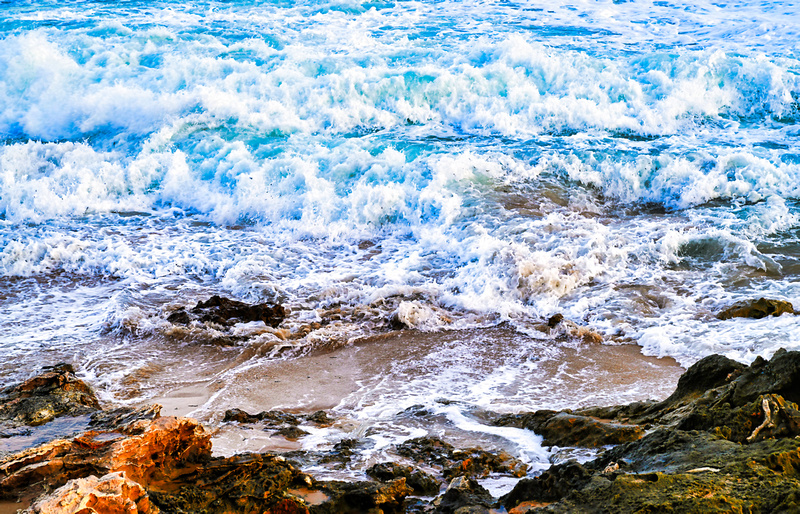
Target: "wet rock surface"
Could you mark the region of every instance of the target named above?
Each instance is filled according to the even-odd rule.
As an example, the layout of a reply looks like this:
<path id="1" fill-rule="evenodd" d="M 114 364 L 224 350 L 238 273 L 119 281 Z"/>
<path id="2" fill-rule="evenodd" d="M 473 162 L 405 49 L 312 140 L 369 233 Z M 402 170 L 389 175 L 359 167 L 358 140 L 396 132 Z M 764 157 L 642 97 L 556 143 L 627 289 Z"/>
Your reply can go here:
<path id="1" fill-rule="evenodd" d="M 82 431 L 0 457 L 0 500 L 21 500 L 28 512 L 225 513 L 243 512 L 288 513 L 429 513 L 456 514 L 506 512 L 800 512 L 800 352 L 780 351 L 769 360 L 757 359 L 748 367 L 717 355 L 702 359 L 683 374 L 675 391 L 667 400 L 560 412 L 546 411 L 492 417 L 494 424 L 529 429 L 544 436 L 546 445 L 610 447 L 588 462 L 569 461 L 557 464 L 535 477 L 522 479 L 503 498 L 494 498 L 478 481 L 490 475 L 524 476 L 526 466 L 509 455 L 477 449 L 459 449 L 438 437 L 413 438 L 393 448 L 403 461 L 377 463 L 365 471 L 372 481 L 319 481 L 300 470 L 307 462 L 345 467 L 368 446 L 363 439 L 342 439 L 330 451 L 310 452 L 241 454 L 226 458 L 211 456 L 210 434 L 193 419 L 160 416 L 160 406 L 100 410 L 90 389 L 67 367 L 50 368 L 25 383 L 5 389 L 2 404 L 8 422 L 59 426 L 57 417 L 29 415 L 21 405 L 34 399 L 30 405 L 65 405 L 53 411 L 85 416 Z M 227 422 L 262 424 L 264 429 L 299 430 L 305 424 L 328 425 L 334 420 L 324 412 L 303 415 L 274 411 L 255 414 L 233 409 L 225 414 Z"/>
<path id="2" fill-rule="evenodd" d="M 71 480 L 61 487 L 37 500 L 30 508 L 30 512 L 34 514 L 62 514 L 66 512 L 85 514 L 159 514 L 160 510 L 152 504 L 146 491 L 141 485 L 126 478 L 123 472 L 108 474 L 99 478 L 92 476 Z"/>
<path id="3" fill-rule="evenodd" d="M 410 466 L 401 465 L 393 462 L 384 462 L 372 466 L 365 471 L 367 475 L 381 482 L 388 482 L 400 478 L 404 478 L 407 484 L 411 489 L 413 494 L 420 496 L 434 496 L 438 494 L 442 483 L 431 475 L 425 472 Z"/>
<path id="4" fill-rule="evenodd" d="M 420 463 L 441 467 L 444 478 L 448 480 L 456 476 L 485 477 L 492 473 L 505 474 L 517 477 L 525 476 L 527 472 L 527 465 L 505 452 L 493 453 L 477 448 L 471 448 L 464 450 L 455 449 L 451 444 L 434 437 L 413 438 L 397 446 L 398 454 Z"/>
<path id="5" fill-rule="evenodd" d="M 528 501 L 544 512 L 774 512 L 800 511 L 800 429 L 796 400 L 800 375 L 800 353 L 781 350 L 770 360 L 756 359 L 751 366 L 744 366 L 719 356 L 710 356 L 693 365 L 681 379 L 675 393 L 663 402 L 641 402 L 625 406 L 585 409 L 580 414 L 647 426 L 650 431 L 640 439 L 616 446 L 583 465 L 573 462 L 554 466 L 536 478 L 522 480 L 500 501 L 508 511 Z"/>
<path id="6" fill-rule="evenodd" d="M 779 316 L 785 313 L 794 314 L 793 306 L 790 302 L 772 299 L 760 298 L 761 299 L 741 302 L 735 304 L 717 314 L 717 318 L 724 320 L 739 317 L 759 319 L 769 316 Z"/>
<path id="7" fill-rule="evenodd" d="M 0 390 L 0 432 L 24 425 L 35 426 L 41 425 L 61 416 L 76 416 L 91 413 L 100 409 L 98 400 L 90 387 L 76 377 L 74 368 L 67 363 L 43 368 L 43 372 L 21 384 Z"/>
<path id="8" fill-rule="evenodd" d="M 611 422 L 605 422 L 592 417 L 579 415 L 568 412 L 559 412 L 544 410 L 526 414 L 502 416 L 493 423 L 497 426 L 510 426 L 532 430 L 543 437 L 545 446 L 572 446 L 593 448 L 633 441 L 641 438 L 644 434 L 644 430 L 641 426 Z"/>
<path id="9" fill-rule="evenodd" d="M 286 318 L 286 310 L 280 304 L 249 304 L 215 295 L 207 300 L 198 302 L 195 307 L 189 310 L 182 308 L 172 312 L 166 319 L 172 323 L 185 325 L 195 321 L 206 323 L 212 323 L 223 326 L 229 326 L 239 323 L 246 323 L 256 321 L 262 321 L 268 326 L 275 328 Z"/>

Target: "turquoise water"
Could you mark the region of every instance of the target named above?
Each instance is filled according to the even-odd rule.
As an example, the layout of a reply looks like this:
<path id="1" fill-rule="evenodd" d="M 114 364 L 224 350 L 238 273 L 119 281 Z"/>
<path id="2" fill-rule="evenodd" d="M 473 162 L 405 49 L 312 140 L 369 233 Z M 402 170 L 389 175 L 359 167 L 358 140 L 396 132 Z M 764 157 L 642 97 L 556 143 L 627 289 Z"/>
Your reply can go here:
<path id="1" fill-rule="evenodd" d="M 41 364 L 73 360 L 109 402 L 137 402 L 154 394 L 145 387 L 121 386 L 161 361 L 181 376 L 220 364 L 200 350 L 170 350 L 171 338 L 212 340 L 216 329 L 197 326 L 180 335 L 165 319 L 170 310 L 218 293 L 249 301 L 280 301 L 292 310 L 284 328 L 291 332 L 337 313 L 336 322 L 286 343 L 286 335 L 260 327 L 239 327 L 237 333 L 256 337 L 230 350 L 230 369 L 248 369 L 387 330 L 391 316 L 426 332 L 505 325 L 530 338 L 530 348 L 562 344 L 534 327 L 557 312 L 576 323 L 568 337 L 593 329 L 609 344 L 636 343 L 648 355 L 673 357 L 685 366 L 712 352 L 745 361 L 800 345 L 796 318 L 718 321 L 713 315 L 737 300 L 766 296 L 800 303 L 800 75 L 800 13 L 790 2 L 617 2 L 566 2 L 73 2 L 0 2 L 0 312 L 0 364 L 4 382 L 16 381 Z M 458 393 L 456 379 L 420 384 L 419 398 Z M 523 361 L 508 377 L 527 372 Z"/>

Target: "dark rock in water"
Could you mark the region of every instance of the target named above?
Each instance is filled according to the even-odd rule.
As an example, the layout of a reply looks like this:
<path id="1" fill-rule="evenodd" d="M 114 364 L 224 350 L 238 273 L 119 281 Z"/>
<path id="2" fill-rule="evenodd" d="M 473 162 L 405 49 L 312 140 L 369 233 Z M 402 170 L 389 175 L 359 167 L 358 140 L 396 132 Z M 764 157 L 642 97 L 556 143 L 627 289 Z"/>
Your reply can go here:
<path id="1" fill-rule="evenodd" d="M 281 428 L 270 435 L 275 436 L 281 436 L 291 440 L 295 440 L 304 437 L 310 433 L 294 426 Z"/>
<path id="2" fill-rule="evenodd" d="M 717 318 L 724 320 L 740 317 L 760 319 L 769 316 L 779 316 L 785 313 L 794 314 L 793 306 L 790 302 L 763 298 L 759 298 L 761 299 L 742 302 L 737 303 L 717 314 Z"/>
<path id="3" fill-rule="evenodd" d="M 440 482 L 427 473 L 416 469 L 411 466 L 404 466 L 391 462 L 385 462 L 374 465 L 366 470 L 366 474 L 371 477 L 382 482 L 387 482 L 399 478 L 405 478 L 407 484 L 412 490 L 414 494 L 424 496 L 434 496 L 438 494 L 441 486 Z"/>
<path id="4" fill-rule="evenodd" d="M 562 320 L 563 322 L 564 317 L 562 314 L 558 313 L 549 318 L 547 322 L 547 324 L 549 328 L 555 328 Z"/>
<path id="5" fill-rule="evenodd" d="M 186 312 L 184 308 L 181 308 L 171 313 L 166 320 L 174 324 L 181 324 L 186 325 L 190 323 L 193 319 L 191 315 Z"/>
<path id="6" fill-rule="evenodd" d="M 679 379 L 676 389 L 666 402 L 673 403 L 689 398 L 695 398 L 710 389 L 724 385 L 737 377 L 747 366 L 723 356 L 715 354 L 704 358 L 692 365 Z"/>
<path id="7" fill-rule="evenodd" d="M 257 415 L 253 415 L 239 409 L 230 409 L 225 411 L 223 421 L 226 422 L 233 421 L 241 423 L 255 423 L 261 420 Z"/>
<path id="8" fill-rule="evenodd" d="M 397 451 L 400 455 L 414 460 L 418 462 L 442 467 L 443 476 L 448 479 L 458 476 L 471 476 L 484 477 L 492 473 L 506 474 L 517 477 L 526 476 L 528 466 L 504 452 L 494 453 L 477 448 L 471 448 L 463 450 L 457 450 L 451 445 L 437 438 L 429 437 L 422 437 L 409 440 L 397 446 Z"/>
<path id="9" fill-rule="evenodd" d="M 302 512 L 302 510 L 288 510 L 292 506 L 301 507 L 302 503 L 287 496 L 287 490 L 293 487 L 305 488 L 310 485 L 312 479 L 302 473 L 281 457 L 265 454 L 242 454 L 227 458 L 211 459 L 199 466 L 192 472 L 182 476 L 167 486 L 151 488 L 151 501 L 164 512 L 179 514 L 199 513 L 216 514 L 239 512 L 270 512 L 271 508 L 280 505 L 284 512 Z M 289 503 L 282 503 L 289 499 Z"/>
<path id="10" fill-rule="evenodd" d="M 320 463 L 326 463 L 339 462 L 343 465 L 350 462 L 352 457 L 355 453 L 354 451 L 360 444 L 359 440 L 355 439 L 344 439 L 335 444 L 332 450 L 320 459 Z"/>
<path id="11" fill-rule="evenodd" d="M 416 438 L 411 439 L 397 446 L 397 451 L 400 455 L 414 460 L 418 462 L 443 466 L 452 464 L 453 460 L 453 453 L 455 449 L 453 446 L 437 438 L 429 437 Z"/>
<path id="12" fill-rule="evenodd" d="M 591 472 L 575 461 L 570 461 L 565 463 L 553 466 L 536 478 L 520 480 L 511 492 L 500 498 L 499 502 L 509 510 L 521 503 L 526 501 L 553 502 L 560 500 L 575 490 L 579 490 L 588 484 L 592 478 Z"/>
<path id="13" fill-rule="evenodd" d="M 204 322 L 210 322 L 226 326 L 241 322 L 263 321 L 267 325 L 275 328 L 286 318 L 286 312 L 284 307 L 278 304 L 248 304 L 214 295 L 205 302 L 201 301 L 190 312 Z"/>
<path id="14" fill-rule="evenodd" d="M 503 416 L 493 423 L 498 426 L 513 426 L 530 430 L 543 437 L 544 444 L 550 446 L 572 446 L 593 448 L 618 444 L 639 439 L 644 435 L 644 431 L 640 426 L 601 421 L 592 417 L 563 412 L 543 410 L 531 413 Z"/>
<path id="15" fill-rule="evenodd" d="M 44 368 L 42 373 L 18 385 L 9 387 L 0 391 L 0 421 L 6 421 L 33 426 L 41 425 L 59 416 L 76 416 L 90 413 L 100 409 L 98 400 L 90 387 L 75 376 L 73 367 L 67 363 Z"/>
<path id="16" fill-rule="evenodd" d="M 448 480 L 454 477 L 460 476 L 477 477 L 482 478 L 494 473 L 504 474 L 516 477 L 521 477 L 527 474 L 527 465 L 518 460 L 506 452 L 493 453 L 476 448 L 472 448 L 465 450 L 458 450 L 453 452 L 452 456 L 454 464 L 443 469 L 443 476 Z"/>
<path id="17" fill-rule="evenodd" d="M 641 439 L 614 447 L 582 466 L 573 462 L 552 467 L 537 478 L 522 480 L 501 502 L 510 510 L 526 501 L 554 512 L 777 512 L 800 511 L 800 410 L 794 400 L 800 395 L 800 353 L 779 350 L 771 360 L 757 359 L 749 366 L 744 366 L 717 355 L 700 360 L 683 375 L 675 392 L 664 402 L 642 402 L 626 406 L 585 409 L 580 414 L 601 415 L 655 427 Z M 542 423 L 546 416 L 531 416 L 530 422 Z"/>
<path id="18" fill-rule="evenodd" d="M 407 485 L 404 478 L 400 478 L 387 483 L 363 482 L 348 483 L 336 481 L 316 482 L 314 486 L 328 495 L 330 499 L 320 504 L 311 506 L 309 510 L 313 514 L 344 514 L 353 513 L 378 514 L 383 513 L 387 514 L 403 512 L 404 498 L 412 492 Z"/>
<path id="19" fill-rule="evenodd" d="M 320 410 L 313 413 L 305 417 L 307 420 L 319 426 L 328 426 L 333 424 L 336 421 L 328 415 L 325 411 Z"/>
<path id="20" fill-rule="evenodd" d="M 452 514 L 458 512 L 477 512 L 489 514 L 488 508 L 494 505 L 495 500 L 488 491 L 475 480 L 471 478 L 461 476 L 455 478 L 451 481 L 436 508 L 435 512 L 443 514 Z"/>
<path id="21" fill-rule="evenodd" d="M 266 421 L 266 426 L 293 425 L 297 425 L 301 422 L 296 416 L 282 411 L 264 411 L 257 414 L 250 414 L 239 409 L 230 409 L 225 412 L 223 422 L 234 421 L 241 423 L 256 423 L 262 421 Z"/>
<path id="22" fill-rule="evenodd" d="M 160 417 L 162 405 L 154 404 L 141 407 L 137 409 L 126 407 L 119 408 L 109 411 L 99 411 L 92 414 L 90 418 L 89 427 L 95 430 L 121 430 L 127 433 L 132 433 L 141 432 L 143 429 L 140 421 L 151 421 Z"/>

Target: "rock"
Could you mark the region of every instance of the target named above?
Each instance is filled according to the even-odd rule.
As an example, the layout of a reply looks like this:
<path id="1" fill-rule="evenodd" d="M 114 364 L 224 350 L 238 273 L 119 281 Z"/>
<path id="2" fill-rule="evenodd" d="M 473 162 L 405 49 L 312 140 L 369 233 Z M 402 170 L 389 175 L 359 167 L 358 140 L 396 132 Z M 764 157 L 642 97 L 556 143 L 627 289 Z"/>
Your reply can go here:
<path id="1" fill-rule="evenodd" d="M 411 466 L 404 466 L 391 462 L 384 462 L 372 466 L 366 470 L 366 474 L 371 477 L 382 482 L 388 482 L 398 478 L 405 478 L 408 485 L 412 490 L 413 494 L 424 496 L 434 496 L 438 494 L 442 483 L 427 473 L 416 469 Z"/>
<path id="2" fill-rule="evenodd" d="M 209 460 L 169 482 L 152 488 L 151 499 L 162 511 L 177 514 L 201 513 L 216 514 L 239 512 L 308 512 L 304 503 L 289 492 L 291 488 L 306 488 L 311 482 L 310 478 L 295 468 L 282 457 L 265 454 L 241 454 L 228 458 L 217 458 Z"/>
<path id="3" fill-rule="evenodd" d="M 523 502 L 533 501 L 538 502 L 554 502 L 560 500 L 575 490 L 580 490 L 592 480 L 592 474 L 580 464 L 573 460 L 562 464 L 552 466 L 536 478 L 520 480 L 510 493 L 500 498 L 500 502 L 506 509 L 510 510 Z"/>
<path id="4" fill-rule="evenodd" d="M 550 328 L 554 328 L 560 323 L 563 321 L 564 317 L 562 314 L 558 313 L 549 318 L 547 322 L 547 326 Z"/>
<path id="5" fill-rule="evenodd" d="M 91 388 L 76 377 L 73 367 L 67 363 L 44 367 L 42 373 L 18 385 L 9 387 L 0 391 L 0 421 L 33 426 L 41 425 L 61 416 L 76 416 L 88 414 L 100 409 L 99 403 Z"/>
<path id="6" fill-rule="evenodd" d="M 493 423 L 499 426 L 514 426 L 531 430 L 543 437 L 544 444 L 550 446 L 570 446 L 594 448 L 636 440 L 643 436 L 644 431 L 640 426 L 601 421 L 592 417 L 568 413 L 544 410 L 525 414 L 503 416 Z"/>
<path id="7" fill-rule="evenodd" d="M 763 298 L 741 302 L 735 304 L 717 314 L 718 319 L 725 320 L 737 317 L 742 317 L 760 319 L 769 316 L 779 316 L 785 313 L 794 314 L 793 306 L 790 302 Z"/>
<path id="8" fill-rule="evenodd" d="M 141 485 L 126 478 L 123 472 L 109 473 L 100 478 L 93 476 L 71 480 L 51 493 L 38 499 L 27 512 L 35 514 L 157 514 L 161 511 L 151 503 L 148 494 Z"/>
<path id="9" fill-rule="evenodd" d="M 306 419 L 311 422 L 319 426 L 330 426 L 336 421 L 328 415 L 325 411 L 320 410 L 313 413 L 307 416 Z"/>
<path id="10" fill-rule="evenodd" d="M 664 402 L 641 402 L 626 406 L 586 409 L 579 412 L 648 424 L 653 429 L 640 439 L 618 445 L 583 465 L 572 462 L 553 466 L 537 478 L 521 480 L 511 492 L 500 500 L 509 512 L 524 504 L 542 506 L 546 512 L 770 512 L 800 511 L 800 409 L 794 400 L 800 393 L 800 353 L 780 350 L 768 361 L 759 358 L 747 367 L 717 355 L 700 360 L 683 375 L 675 392 Z M 552 414 L 548 412 L 510 421 L 543 424 Z"/>
<path id="11" fill-rule="evenodd" d="M 291 427 L 285 427 L 280 429 L 276 431 L 271 434 L 273 436 L 281 436 L 287 439 L 292 440 L 296 440 L 305 436 L 310 433 L 298 428 L 293 426 Z"/>
<path id="12" fill-rule="evenodd" d="M 484 512 L 488 513 L 488 508 L 494 504 L 495 500 L 488 491 L 484 488 L 475 480 L 469 477 L 459 476 L 452 480 L 437 506 L 435 512 L 443 514 L 453 514 L 457 512 Z"/>
<path id="13" fill-rule="evenodd" d="M 477 477 L 481 478 L 486 477 L 493 473 L 504 474 L 516 477 L 522 477 L 526 475 L 528 466 L 506 452 L 492 453 L 480 449 L 472 448 L 471 449 L 454 451 L 452 456 L 456 464 L 443 468 L 443 476 L 448 480 L 454 477 L 460 476 Z"/>
<path id="14" fill-rule="evenodd" d="M 255 423 L 261 420 L 257 415 L 250 414 L 242 410 L 238 409 L 232 409 L 225 411 L 223 421 L 224 422 L 234 421 L 241 423 Z"/>
<path id="15" fill-rule="evenodd" d="M 753 400 L 760 396 L 768 394 L 777 394 L 792 402 L 800 403 L 800 352 L 782 349 L 777 351 L 769 362 L 759 357 L 748 367 L 743 370 L 740 376 L 731 383 L 734 389 L 731 399 L 734 404 L 739 405 Z"/>
<path id="16" fill-rule="evenodd" d="M 507 453 L 501 452 L 496 454 L 477 448 L 472 448 L 464 450 L 457 450 L 451 445 L 437 438 L 429 437 L 422 437 L 409 440 L 397 446 L 397 451 L 400 455 L 414 460 L 423 463 L 442 467 L 444 478 L 449 479 L 456 476 L 473 476 L 484 477 L 492 473 L 508 474 L 517 477 L 524 476 L 527 472 L 527 466 Z"/>
<path id="17" fill-rule="evenodd" d="M 397 446 L 397 451 L 400 455 L 411 459 L 418 462 L 443 466 L 452 464 L 454 448 L 453 446 L 437 438 L 429 437 L 422 437 L 418 438 L 414 438 L 404 442 Z"/>
<path id="18" fill-rule="evenodd" d="M 338 462 L 342 464 L 342 466 L 350 462 L 351 458 L 354 454 L 354 450 L 359 444 L 359 440 L 355 439 L 343 439 L 334 445 L 332 450 L 320 459 L 320 463 L 325 463 Z"/>
<path id="19" fill-rule="evenodd" d="M 291 414 L 280 411 L 264 411 L 257 414 L 250 414 L 239 409 L 230 409 L 225 412 L 223 421 L 235 421 L 241 423 L 255 423 L 261 421 L 266 421 L 266 426 L 293 425 L 297 425 L 301 422 L 297 417 Z"/>
<path id="20" fill-rule="evenodd" d="M 407 485 L 404 478 L 399 478 L 387 483 L 363 482 L 356 482 L 350 483 L 337 481 L 317 482 L 315 486 L 328 495 L 330 499 L 318 505 L 314 505 L 309 509 L 312 514 L 339 514 L 343 513 L 386 514 L 403 512 L 404 498 L 412 492 Z"/>
<path id="21" fill-rule="evenodd" d="M 248 304 L 214 295 L 205 302 L 200 301 L 190 312 L 202 322 L 211 322 L 219 325 L 228 326 L 238 323 L 244 323 L 256 321 L 262 321 L 268 326 L 275 328 L 286 318 L 286 312 L 284 307 L 278 304 Z M 181 322 L 186 318 L 177 312 L 169 317 L 181 318 L 176 322 Z"/>
<path id="22" fill-rule="evenodd" d="M 724 385 L 740 375 L 747 366 L 720 355 L 711 355 L 700 360 L 688 368 L 686 372 L 680 377 L 675 391 L 665 402 L 670 403 L 676 403 L 686 399 L 692 399 L 697 397 L 708 390 Z"/>
<path id="23" fill-rule="evenodd" d="M 89 427 L 95 430 L 107 430 L 112 431 L 119 430 L 131 434 L 135 432 L 137 426 L 141 430 L 146 424 L 138 423 L 142 421 L 151 421 L 160 417 L 162 406 L 158 404 L 151 404 L 136 409 L 127 407 L 120 408 L 109 411 L 99 411 L 92 414 L 90 418 Z"/>
<path id="24" fill-rule="evenodd" d="M 127 477 L 147 488 L 154 484 L 166 483 L 194 469 L 198 463 L 210 459 L 210 435 L 194 420 L 187 418 L 164 417 L 153 420 L 142 419 L 111 431 L 89 431 L 71 439 L 61 439 L 0 458 L 0 498 L 11 499 L 38 494 L 43 490 L 63 486 L 68 480 L 103 474 L 124 471 Z"/>

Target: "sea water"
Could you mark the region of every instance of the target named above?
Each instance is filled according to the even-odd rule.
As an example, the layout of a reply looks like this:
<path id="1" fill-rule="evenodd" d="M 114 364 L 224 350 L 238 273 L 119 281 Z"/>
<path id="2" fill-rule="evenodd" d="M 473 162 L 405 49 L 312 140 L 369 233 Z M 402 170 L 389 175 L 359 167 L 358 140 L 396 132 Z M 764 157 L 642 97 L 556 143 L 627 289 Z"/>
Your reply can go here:
<path id="1" fill-rule="evenodd" d="M 377 450 L 416 435 L 479 433 L 541 468 L 549 454 L 532 434 L 489 427 L 473 414 L 478 409 L 502 412 L 627 401 L 668 395 L 677 378 L 643 372 L 619 387 L 602 383 L 609 366 L 591 367 L 602 348 L 579 337 L 589 332 L 603 345 L 636 344 L 646 356 L 675 358 L 684 367 L 714 352 L 745 362 L 800 344 L 796 317 L 720 320 L 714 314 L 740 300 L 768 297 L 800 303 L 800 11 L 788 1 L 330 1 L 41 1 L 0 1 L 0 386 L 22 380 L 43 365 L 71 361 L 107 405 L 138 404 L 187 387 L 206 391 L 185 409 L 213 426 L 226 408 L 329 408 L 353 425 L 313 432 L 304 447 L 324 447 L 345 436 L 369 439 Z M 179 328 L 166 320 L 168 313 L 216 294 L 251 302 L 280 302 L 290 313 L 280 329 L 242 323 L 230 331 L 199 324 Z M 216 445 L 224 454 L 241 450 L 245 440 L 229 434 Z M 560 312 L 571 330 L 544 331 L 541 324 Z M 406 412 L 421 405 L 433 417 L 422 423 Z M 294 390 L 278 390 L 283 369 Z M 408 328 L 394 340 L 391 319 Z M 228 346 L 217 345 L 220 335 L 236 336 Z"/>

